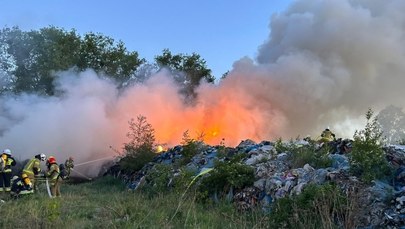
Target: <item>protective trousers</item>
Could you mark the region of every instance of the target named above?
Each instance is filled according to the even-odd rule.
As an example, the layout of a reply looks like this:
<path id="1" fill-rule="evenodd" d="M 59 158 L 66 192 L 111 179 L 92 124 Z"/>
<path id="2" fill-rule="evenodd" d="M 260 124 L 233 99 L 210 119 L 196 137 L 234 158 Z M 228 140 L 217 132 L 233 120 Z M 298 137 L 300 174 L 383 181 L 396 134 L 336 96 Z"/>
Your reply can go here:
<path id="1" fill-rule="evenodd" d="M 50 184 L 51 193 L 53 197 L 60 197 L 61 195 L 60 191 L 61 179 L 59 177 L 56 179 L 51 181 Z"/>
<path id="2" fill-rule="evenodd" d="M 0 175 L 0 192 L 4 191 L 9 192 L 11 189 L 11 172 L 1 172 Z"/>

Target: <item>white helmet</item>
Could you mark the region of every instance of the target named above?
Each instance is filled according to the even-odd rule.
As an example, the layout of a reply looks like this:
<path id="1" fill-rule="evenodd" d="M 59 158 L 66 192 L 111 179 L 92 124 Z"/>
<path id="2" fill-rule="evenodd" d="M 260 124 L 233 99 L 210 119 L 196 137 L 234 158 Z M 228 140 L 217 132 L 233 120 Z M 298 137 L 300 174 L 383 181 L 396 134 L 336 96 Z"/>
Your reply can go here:
<path id="1" fill-rule="evenodd" d="M 3 152 L 5 154 L 11 155 L 11 150 L 9 149 L 4 149 Z"/>
<path id="2" fill-rule="evenodd" d="M 42 153 L 41 152 L 40 157 L 41 161 L 45 161 L 46 159 L 46 155 Z"/>

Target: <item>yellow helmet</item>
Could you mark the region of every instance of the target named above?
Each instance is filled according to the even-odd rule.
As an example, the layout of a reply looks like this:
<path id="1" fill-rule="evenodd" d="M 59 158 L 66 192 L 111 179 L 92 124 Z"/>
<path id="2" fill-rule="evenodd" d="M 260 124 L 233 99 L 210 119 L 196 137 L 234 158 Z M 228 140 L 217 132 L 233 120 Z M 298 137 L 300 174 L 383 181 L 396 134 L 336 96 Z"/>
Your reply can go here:
<path id="1" fill-rule="evenodd" d="M 21 179 L 24 179 L 28 177 L 27 174 L 23 173 L 21 177 L 23 178 Z"/>

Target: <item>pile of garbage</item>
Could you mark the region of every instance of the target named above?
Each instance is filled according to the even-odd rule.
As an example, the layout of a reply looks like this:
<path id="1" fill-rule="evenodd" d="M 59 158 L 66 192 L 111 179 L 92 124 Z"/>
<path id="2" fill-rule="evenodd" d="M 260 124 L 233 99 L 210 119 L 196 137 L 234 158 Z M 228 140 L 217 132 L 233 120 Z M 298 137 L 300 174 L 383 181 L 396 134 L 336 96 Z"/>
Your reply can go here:
<path id="1" fill-rule="evenodd" d="M 255 180 L 252 186 L 237 190 L 232 190 L 227 196 L 239 210 L 243 211 L 258 207 L 266 211 L 271 211 L 271 205 L 281 198 L 298 195 L 309 185 L 321 185 L 332 181 L 347 195 L 358 195 L 356 206 L 361 214 L 356 217 L 356 225 L 366 228 L 373 227 L 398 228 L 405 228 L 405 146 L 395 145 L 386 146 L 384 149 L 387 159 L 396 171 L 393 177 L 386 180 L 375 180 L 370 184 L 366 184 L 350 173 L 350 162 L 347 154 L 350 150 L 350 140 L 339 140 L 331 144 L 332 147 L 328 156 L 331 161 L 331 166 L 324 168 L 315 168 L 308 164 L 298 168 L 293 168 L 290 158 L 291 154 L 288 150 L 281 150 L 277 147 L 276 142 L 264 141 L 257 143 L 251 140 L 244 140 L 235 148 L 226 147 L 227 156 L 219 158 L 220 151 L 225 149 L 218 146 L 211 146 L 201 143 L 199 150 L 186 166 L 189 170 L 194 171 L 196 175 L 209 168 L 215 168 L 215 160 L 225 160 L 237 154 L 245 154 L 242 163 L 253 168 L 255 172 Z M 125 174 L 116 167 L 111 169 L 110 173 L 125 180 L 130 190 L 136 190 L 146 182 L 145 177 L 155 166 L 161 164 L 172 165 L 182 159 L 183 146 L 176 146 L 156 156 L 154 160 L 143 167 L 140 171 Z M 294 142 L 288 142 L 283 144 L 294 144 L 294 147 L 304 147 L 310 144 L 310 141 L 301 140 Z M 172 172 L 175 177 L 179 170 L 173 168 Z"/>

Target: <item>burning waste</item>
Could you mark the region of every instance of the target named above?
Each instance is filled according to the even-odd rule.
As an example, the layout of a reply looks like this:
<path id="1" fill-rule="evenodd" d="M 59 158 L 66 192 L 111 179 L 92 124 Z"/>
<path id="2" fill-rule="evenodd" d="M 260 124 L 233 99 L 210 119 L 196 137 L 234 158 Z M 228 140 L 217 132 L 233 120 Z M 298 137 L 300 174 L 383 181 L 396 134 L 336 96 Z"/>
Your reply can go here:
<path id="1" fill-rule="evenodd" d="M 171 148 L 154 158 L 152 162 L 147 164 L 139 171 L 121 171 L 119 165 L 112 167 L 107 173 L 124 180 L 130 190 L 154 192 L 151 190 L 170 191 L 182 190 L 184 196 L 187 192 L 194 193 L 202 201 L 209 199 L 214 202 L 227 201 L 232 203 L 240 211 L 251 211 L 259 209 L 270 214 L 270 218 L 282 210 L 279 203 L 286 204 L 286 199 L 293 201 L 300 198 L 315 198 L 310 200 L 317 204 L 326 204 L 336 215 L 333 220 L 335 225 L 351 225 L 355 227 L 370 227 L 400 228 L 405 225 L 404 216 L 404 195 L 405 181 L 403 176 L 405 165 L 402 160 L 405 156 L 404 146 L 392 145 L 384 148 L 384 157 L 395 172 L 391 179 L 376 179 L 371 182 L 365 182 L 362 177 L 354 175 L 353 170 L 355 165 L 352 160 L 352 141 L 348 139 L 336 139 L 322 145 L 309 138 L 286 142 L 279 141 L 275 142 L 265 141 L 258 143 L 251 140 L 244 140 L 237 147 L 211 146 L 200 142 L 194 146 L 195 154 L 190 158 L 185 157 L 188 145 L 181 145 Z M 294 214 L 304 214 L 304 210 L 299 212 L 289 209 L 287 214 L 291 214 L 291 226 L 296 225 Z M 344 203 L 339 209 L 336 201 L 340 198 L 346 199 Z M 322 209 L 313 209 L 314 214 L 321 214 Z M 313 205 L 308 203 L 306 209 Z M 192 176 L 186 177 L 191 172 Z M 316 197 L 307 196 L 321 195 Z"/>

